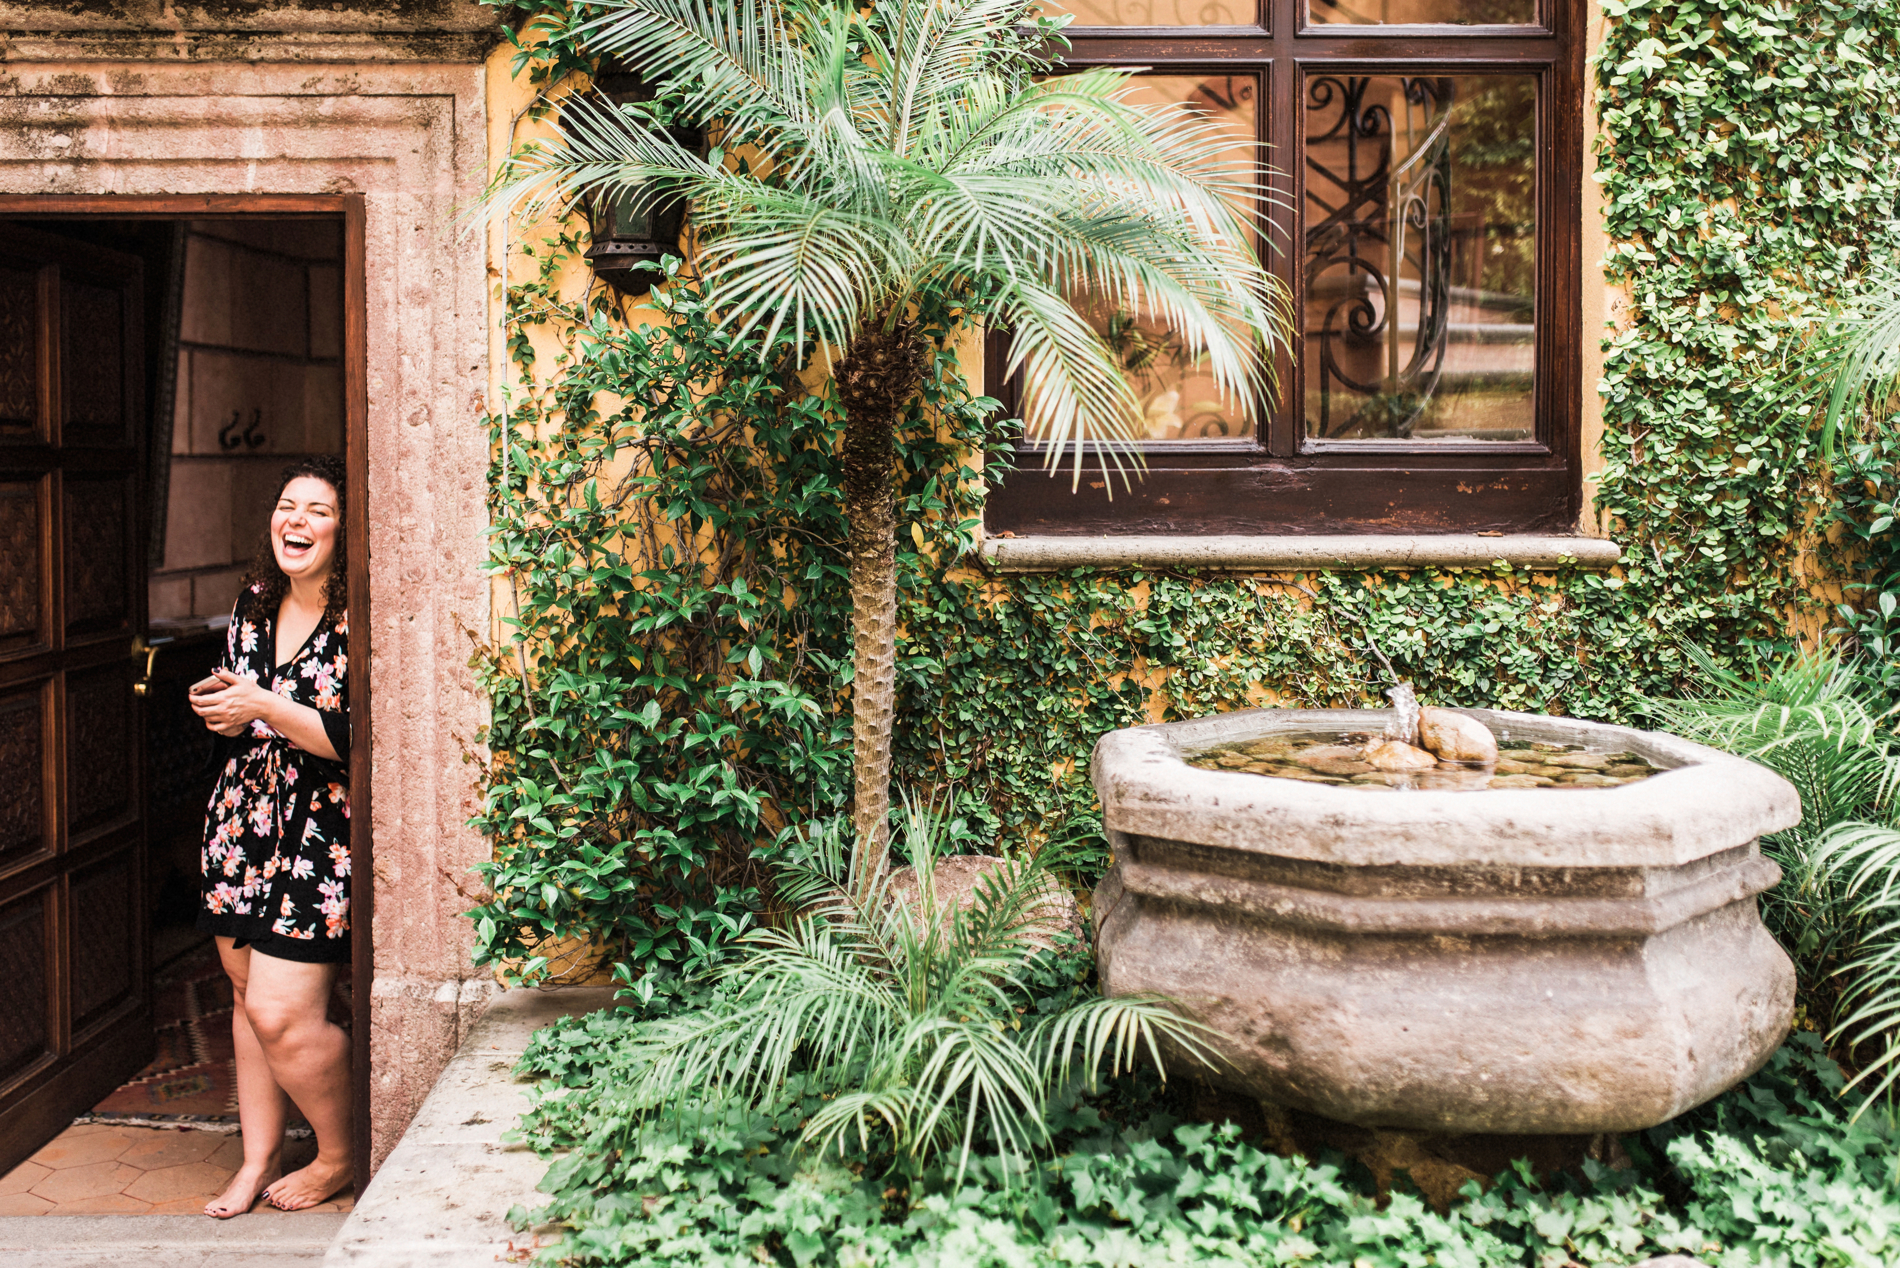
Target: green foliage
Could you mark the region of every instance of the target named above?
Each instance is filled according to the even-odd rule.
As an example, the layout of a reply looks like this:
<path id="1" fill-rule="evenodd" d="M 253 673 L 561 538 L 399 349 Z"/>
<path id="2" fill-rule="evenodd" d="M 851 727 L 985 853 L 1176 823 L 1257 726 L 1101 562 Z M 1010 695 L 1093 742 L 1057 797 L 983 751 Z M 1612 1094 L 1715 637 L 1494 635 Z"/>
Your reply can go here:
<path id="1" fill-rule="evenodd" d="M 1769 766 L 1793 784 L 1801 797 L 1803 817 L 1797 826 L 1763 838 L 1762 849 L 1784 869 L 1784 881 L 1763 899 L 1763 917 L 1797 964 L 1806 1011 L 1819 1022 L 1833 1021 L 1832 1038 L 1840 1041 L 1878 1094 L 1900 1079 L 1900 843 L 1900 739 L 1882 682 L 1835 654 L 1790 657 L 1753 682 L 1722 670 L 1701 653 L 1693 651 L 1713 689 L 1698 697 L 1653 702 L 1650 709 L 1674 730 Z"/>
<path id="2" fill-rule="evenodd" d="M 815 824 L 780 867 L 782 896 L 797 914 L 782 929 L 753 930 L 740 941 L 741 956 L 718 974 L 710 1001 L 627 1034 L 617 1061 L 626 1107 L 649 1113 L 749 1114 L 769 1110 L 792 1081 L 824 1101 L 804 1121 L 797 1140 L 819 1152 L 888 1154 L 907 1176 L 954 1152 L 959 1180 L 979 1137 L 1016 1173 L 1047 1145 L 1049 1102 L 1073 1084 L 1132 1069 L 1138 1054 L 1160 1063 L 1160 1040 L 1209 1062 L 1195 1026 L 1178 1018 L 1162 1001 L 1140 996 L 1031 1001 L 1025 996 L 1039 955 L 1032 927 L 1059 888 L 1035 859 L 1001 863 L 979 880 L 967 910 L 941 900 L 935 867 L 948 842 L 944 815 L 913 801 L 906 806 L 901 844 L 911 861 L 910 888 L 901 893 L 882 864 L 883 848 L 846 848 L 851 824 L 842 819 Z"/>
<path id="3" fill-rule="evenodd" d="M 1119 725 L 1197 715 L 1239 703 L 1375 704 L 1385 675 L 1367 651 L 1369 639 L 1431 699 L 1622 721 L 1638 716 L 1645 698 L 1680 694 L 1702 674 L 1679 650 L 1684 639 L 1745 671 L 1790 646 L 1794 622 L 1839 619 L 1893 688 L 1900 687 L 1900 558 L 1893 529 L 1895 451 L 1873 438 L 1848 445 L 1831 480 L 1813 431 L 1826 397 L 1792 359 L 1808 316 L 1896 244 L 1891 224 L 1900 168 L 1890 161 L 1900 114 L 1900 10 L 1876 3 L 1612 0 L 1598 64 L 1599 158 L 1613 280 L 1629 294 L 1624 329 L 1605 340 L 1602 513 L 1625 552 L 1613 573 L 1524 574 L 1504 568 L 1252 577 L 1139 570 L 993 577 L 965 552 L 980 500 L 954 473 L 1000 462 L 982 437 L 980 412 L 941 351 L 933 380 L 939 424 L 905 432 L 896 777 L 913 787 L 962 789 L 980 849 L 1070 842 L 1084 883 L 1105 855 L 1086 763 L 1095 738 Z M 801 616 L 743 628 L 694 597 L 706 587 L 677 564 L 629 564 L 689 599 L 710 645 L 760 649 L 762 675 L 737 662 L 722 673 L 783 681 L 818 705 L 817 721 L 797 722 L 804 780 L 740 773 L 738 787 L 764 799 L 729 802 L 673 868 L 630 860 L 620 900 L 580 902 L 561 887 L 560 864 L 583 841 L 609 863 L 626 853 L 613 833 L 552 818 L 530 850 L 508 835 L 484 946 L 515 955 L 539 933 L 586 930 L 608 939 L 638 973 L 711 946 L 711 912 L 738 921 L 758 883 L 738 847 L 754 811 L 769 830 L 832 809 L 844 785 L 821 757 L 843 734 L 834 681 L 820 681 L 812 655 L 845 656 L 838 575 L 836 465 L 812 447 L 810 495 L 798 510 L 765 473 L 760 514 L 771 523 L 823 526 L 791 544 L 800 557 L 830 560 L 818 580 L 797 587 Z M 578 337 L 597 314 L 524 286 L 510 292 L 511 351 L 525 374 L 541 376 L 510 422 L 523 436 L 547 418 L 578 446 L 604 425 L 588 394 L 613 390 L 623 370 L 588 358 L 678 356 L 661 345 Z M 521 746 L 528 718 L 556 716 L 546 694 L 529 710 L 505 662 L 493 684 L 497 779 L 559 789 L 553 768 Z M 668 755 L 622 783 L 676 787 L 690 768 L 685 740 L 714 730 L 724 702 L 697 685 L 662 712 L 687 721 Z M 666 499 L 689 506 L 712 486 L 694 472 L 728 455 L 691 450 L 665 474 Z M 541 638 L 558 642 L 587 627 L 589 604 L 569 618 L 554 586 L 535 605 Z M 568 340 L 568 360 L 534 367 L 526 332 L 535 323 Z M 516 7 L 562 32 L 578 9 L 562 0 Z M 637 686 L 612 705 L 638 715 L 655 695 Z M 1841 519 L 1838 547 L 1809 533 Z M 1844 596 L 1811 589 L 1831 575 L 1848 587 Z M 504 575 L 527 564 L 519 553 L 497 556 Z M 729 761 L 752 751 L 735 739 L 718 750 Z M 685 938 L 653 906 L 677 909 Z"/>
<path id="4" fill-rule="evenodd" d="M 495 707 L 481 826 L 495 840 L 494 860 L 480 869 L 493 895 L 474 910 L 481 960 L 522 959 L 521 974 L 536 977 L 553 942 L 590 937 L 611 960 L 644 967 L 708 965 L 750 924 L 765 898 L 755 849 L 786 822 L 833 810 L 848 785 L 847 727 L 835 692 L 848 651 L 841 515 L 831 448 L 841 422 L 829 397 L 807 393 L 789 371 L 790 341 L 722 332 L 688 280 L 657 291 L 668 325 L 628 330 L 605 299 L 562 303 L 548 281 L 573 244 L 547 245 L 542 279 L 511 290 L 516 313 L 564 336 L 556 371 L 491 424 L 497 462 L 491 476 L 492 570 L 507 582 L 506 645 L 477 644 L 474 664 Z M 943 475 L 954 475 L 959 442 L 981 428 L 987 402 L 970 400 L 934 327 L 935 355 L 903 435 L 924 475 L 904 485 L 899 513 L 919 519 L 945 511 Z M 535 369 L 529 320 L 517 320 L 509 349 L 524 374 Z"/>
<path id="5" fill-rule="evenodd" d="M 626 1094 L 641 1059 L 630 1039 L 649 1023 L 655 1004 L 570 1021 L 538 1034 L 522 1068 L 543 1077 L 522 1134 L 541 1153 L 565 1149 L 541 1184 L 549 1205 L 513 1218 L 560 1222 L 566 1234 L 543 1258 L 568 1265 L 937 1265 L 960 1268 L 1073 1265 L 1375 1265 L 1381 1268 L 1558 1268 L 1632 1264 L 1656 1254 L 1688 1253 L 1717 1268 L 1876 1268 L 1900 1255 L 1894 1125 L 1875 1113 L 1852 1120 L 1839 1073 L 1812 1035 L 1796 1035 L 1757 1076 L 1710 1105 L 1624 1142 L 1638 1166 L 1619 1172 L 1586 1162 L 1584 1175 L 1538 1182 L 1522 1164 L 1438 1214 L 1404 1191 L 1378 1201 L 1342 1160 L 1285 1158 L 1255 1148 L 1234 1126 L 1181 1122 L 1147 1075 L 1121 1079 L 1093 1097 L 1070 1094 L 1049 1118 L 1059 1147 L 1024 1188 L 995 1157 L 979 1158 L 961 1175 L 947 1162 L 892 1179 L 874 1154 L 815 1155 L 799 1147 L 802 1125 L 829 1104 L 820 1088 L 795 1073 L 769 1099 L 677 1104 L 657 1115 Z M 1033 998 L 1059 1010 L 1087 987 L 1087 960 L 1041 957 Z"/>

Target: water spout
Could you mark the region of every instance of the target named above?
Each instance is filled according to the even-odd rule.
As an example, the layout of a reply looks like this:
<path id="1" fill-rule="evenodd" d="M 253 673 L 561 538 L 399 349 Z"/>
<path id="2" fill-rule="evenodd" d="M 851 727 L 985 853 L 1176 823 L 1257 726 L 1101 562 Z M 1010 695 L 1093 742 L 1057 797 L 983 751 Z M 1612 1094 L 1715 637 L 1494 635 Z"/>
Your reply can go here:
<path id="1" fill-rule="evenodd" d="M 1395 715 L 1387 724 L 1383 736 L 1415 747 L 1419 746 L 1420 707 L 1411 684 L 1402 682 L 1386 690 L 1385 694 L 1390 699 Z"/>

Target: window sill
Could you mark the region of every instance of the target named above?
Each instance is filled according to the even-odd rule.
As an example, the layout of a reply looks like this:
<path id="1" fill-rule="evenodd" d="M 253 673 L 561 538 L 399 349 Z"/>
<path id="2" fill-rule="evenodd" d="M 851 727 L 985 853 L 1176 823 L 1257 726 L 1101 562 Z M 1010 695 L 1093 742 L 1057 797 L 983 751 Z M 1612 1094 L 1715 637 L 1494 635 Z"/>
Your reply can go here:
<path id="1" fill-rule="evenodd" d="M 1357 570 L 1417 567 L 1491 567 L 1500 563 L 1523 569 L 1552 570 L 1565 566 L 1604 570 L 1620 560 L 1620 548 L 1611 540 L 1565 536 L 1447 534 L 1443 535 L 1223 536 L 1035 536 L 986 538 L 980 551 L 990 567 L 1005 573 L 1054 571 L 1072 568 L 1192 568 L 1222 571 Z"/>

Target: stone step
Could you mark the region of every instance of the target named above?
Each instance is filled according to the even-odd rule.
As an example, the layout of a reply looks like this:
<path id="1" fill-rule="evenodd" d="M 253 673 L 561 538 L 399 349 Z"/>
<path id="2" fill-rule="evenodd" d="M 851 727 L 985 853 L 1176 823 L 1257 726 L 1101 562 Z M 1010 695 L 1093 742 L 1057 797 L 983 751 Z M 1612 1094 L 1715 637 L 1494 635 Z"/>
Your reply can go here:
<path id="1" fill-rule="evenodd" d="M 249 1215 L 219 1222 L 200 1215 L 57 1215 L 0 1217 L 0 1263 L 10 1268 L 165 1268 L 315 1268 L 346 1219 L 346 1214 L 325 1212 L 267 1216 Z"/>

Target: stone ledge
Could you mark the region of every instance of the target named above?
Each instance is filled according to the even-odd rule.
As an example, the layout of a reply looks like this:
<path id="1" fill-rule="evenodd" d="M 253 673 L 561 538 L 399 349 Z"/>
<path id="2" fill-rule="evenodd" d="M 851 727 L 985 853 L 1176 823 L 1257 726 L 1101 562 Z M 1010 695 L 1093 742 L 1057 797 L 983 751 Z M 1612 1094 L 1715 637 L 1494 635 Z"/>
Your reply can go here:
<path id="1" fill-rule="evenodd" d="M 1490 567 L 1502 562 L 1518 569 L 1553 570 L 1563 566 L 1604 569 L 1620 560 L 1620 547 L 1606 539 L 1566 536 L 1456 534 L 1452 535 L 1200 536 L 1161 535 L 1116 537 L 1034 536 L 985 539 L 981 549 L 984 560 L 1001 572 L 1039 572 L 1081 567 L 1166 567 L 1258 572 L 1322 569 L 1357 570 L 1394 567 Z"/>
<path id="2" fill-rule="evenodd" d="M 467 1265 L 517 1261 L 536 1240 L 533 1234 L 515 1234 L 504 1218 L 511 1207 L 536 1205 L 541 1199 L 535 1188 L 548 1165 L 524 1146 L 500 1142 L 527 1107 L 526 1086 L 512 1071 L 534 1031 L 559 1019 L 610 1006 L 613 987 L 564 987 L 547 990 L 509 990 L 497 994 L 437 1081 L 412 1123 L 362 1194 L 326 1255 L 325 1268 L 462 1268 Z"/>
<path id="3" fill-rule="evenodd" d="M 135 1263 L 141 1268 L 284 1268 L 305 1264 L 315 1267 L 347 1217 L 339 1213 L 302 1213 L 290 1215 L 257 1214 L 220 1222 L 198 1215 L 53 1215 L 0 1217 L 0 1262 L 36 1268 L 116 1268 Z"/>

